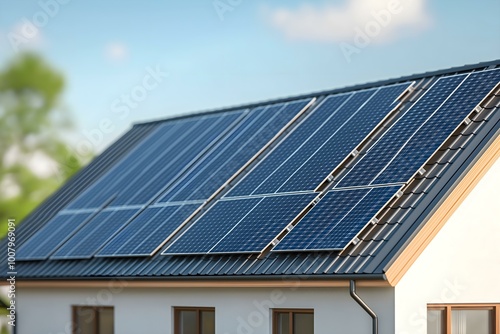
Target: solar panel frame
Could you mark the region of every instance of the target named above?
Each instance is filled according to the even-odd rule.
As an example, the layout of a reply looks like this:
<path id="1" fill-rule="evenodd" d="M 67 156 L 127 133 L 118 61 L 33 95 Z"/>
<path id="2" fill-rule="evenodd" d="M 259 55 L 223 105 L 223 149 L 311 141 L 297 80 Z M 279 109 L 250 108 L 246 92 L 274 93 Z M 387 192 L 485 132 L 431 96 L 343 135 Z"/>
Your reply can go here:
<path id="1" fill-rule="evenodd" d="M 88 259 L 93 257 L 111 238 L 122 230 L 141 210 L 126 208 L 107 208 L 102 210 L 85 223 L 80 229 L 51 255 L 49 259 L 56 260 L 79 259 Z M 116 230 L 108 235 L 96 245 L 96 247 L 89 252 L 85 252 L 81 251 L 76 254 L 72 254 L 94 234 L 98 232 L 102 229 L 104 230 L 107 228 L 106 223 L 112 218 L 114 218 L 114 213 L 118 217 L 122 212 L 124 216 L 126 211 L 132 211 L 131 215 L 123 221 L 119 221 L 115 224 L 121 224 Z M 87 234 L 82 238 L 75 238 L 80 233 L 86 229 L 89 229 L 92 228 L 91 233 Z M 108 215 L 104 219 L 95 223 L 95 227 L 90 225 L 101 215 Z M 107 224 L 114 224 L 114 223 L 111 222 Z"/>
<path id="2" fill-rule="evenodd" d="M 259 151 L 254 154 L 250 161 L 247 161 L 236 173 L 231 176 L 230 180 L 243 170 L 248 163 L 262 153 L 270 143 L 275 141 L 280 135 L 282 133 L 293 124 L 297 118 L 301 117 L 304 112 L 314 103 L 315 99 L 298 99 L 300 100 L 295 100 L 285 103 L 266 106 L 265 109 L 278 106 L 278 111 L 283 111 L 287 108 L 296 104 L 304 104 L 300 109 L 292 118 L 288 120 L 285 125 L 280 126 L 279 131 L 275 133 L 271 140 L 266 140 L 266 141 Z M 198 207 L 187 219 L 185 219 L 179 227 L 171 233 L 159 246 L 150 253 L 134 253 L 129 256 L 151 256 L 164 246 L 184 225 L 188 221 L 202 209 L 203 200 L 187 200 L 189 201 L 177 202 L 157 202 L 148 206 L 148 208 L 163 207 L 163 206 L 184 204 L 184 206 L 191 205 L 196 202 Z M 111 254 L 99 254 L 99 252 L 94 256 L 99 257 L 115 257 Z M 200 163 L 209 158 L 210 152 L 199 162 Z M 126 256 L 125 254 L 121 253 L 118 257 Z M 133 219 L 126 225 L 133 224 Z M 219 189 L 219 190 L 224 188 L 223 184 Z M 102 248 L 102 250 L 106 248 L 107 244 Z M 252 111 L 249 111 L 248 114 L 249 116 Z M 119 236 L 118 232 L 115 236 Z M 109 242 L 113 242 L 112 238 Z M 269 122 L 265 123 L 269 125 Z M 257 111 L 262 112 L 263 110 Z M 226 181 L 227 183 L 231 181 Z"/>
<path id="3" fill-rule="evenodd" d="M 395 185 L 368 187 L 361 187 L 346 189 L 333 189 L 327 192 L 309 212 L 295 225 L 293 229 L 289 232 L 275 245 L 268 245 L 273 247 L 271 251 L 276 253 L 297 252 L 337 251 L 343 252 L 363 231 L 371 222 L 383 212 L 387 205 L 400 195 L 405 184 L 401 184 L 399 185 Z M 327 199 L 326 196 L 335 194 L 336 193 L 344 193 L 366 191 L 357 202 L 354 206 L 349 209 L 335 225 L 328 229 L 326 226 L 321 226 L 322 231 L 316 231 L 316 233 L 321 233 L 323 236 L 326 233 L 330 233 L 335 230 L 337 226 L 342 226 L 342 222 L 352 214 L 363 202 L 375 189 L 383 189 L 386 188 L 390 197 L 371 215 L 370 219 L 367 219 L 358 232 L 350 237 L 348 241 L 344 242 L 344 247 L 321 247 L 314 248 L 294 247 L 290 247 L 283 249 L 279 246 L 288 242 L 287 237 L 292 238 L 296 236 L 291 232 L 299 233 L 297 228 L 301 223 L 304 224 L 311 216 L 315 214 L 314 210 L 327 203 Z M 315 237 L 309 244 L 317 243 Z M 329 212 L 336 212 L 331 207 Z M 330 231 L 325 232 L 326 228 Z"/>
<path id="4" fill-rule="evenodd" d="M 160 255 L 191 255 L 214 254 L 258 254 L 263 250 L 260 248 L 253 250 L 238 251 L 236 252 L 217 251 L 216 249 L 226 237 L 230 236 L 232 232 L 250 216 L 256 210 L 260 210 L 259 206 L 267 199 L 286 199 L 295 198 L 296 201 L 303 199 L 310 204 L 314 201 L 318 194 L 311 192 L 306 193 L 296 193 L 285 195 L 266 195 L 241 198 L 230 198 L 220 201 L 205 212 L 187 229 L 170 243 Z M 203 228 L 204 221 L 200 223 L 203 219 L 209 219 L 209 222 L 214 221 L 221 211 L 225 212 L 226 210 L 235 211 L 235 207 L 240 215 L 235 218 L 235 222 L 232 226 L 222 225 L 218 226 L 210 225 L 214 228 L 210 232 L 218 235 L 214 238 L 209 239 L 211 236 L 207 233 L 203 234 L 205 238 L 202 242 L 198 234 L 192 236 L 191 228 L 195 231 L 198 227 Z M 202 247 L 203 249 L 198 248 L 194 251 L 188 251 L 182 248 L 186 243 L 184 238 L 193 238 L 197 238 L 197 247 Z M 290 220 L 293 220 L 303 212 L 304 208 L 298 208 L 301 210 Z M 244 211 L 236 206 L 241 203 L 244 204 Z M 181 246 L 180 251 L 172 251 Z M 275 239 L 273 235 L 267 239 Z M 290 223 L 288 221 L 284 226 Z"/>
<path id="5" fill-rule="evenodd" d="M 330 115 L 329 117 L 322 121 L 321 126 L 309 135 L 308 138 L 312 138 L 319 131 L 321 127 L 334 118 L 336 114 L 344 108 L 356 94 L 373 91 L 375 95 L 376 92 L 386 88 L 392 88 L 401 86 L 406 87 L 395 99 L 392 103 L 394 103 L 402 98 L 409 91 L 410 91 L 415 83 L 414 80 L 382 87 L 375 87 L 358 91 L 329 95 L 322 100 L 307 117 L 302 120 L 302 122 L 284 137 L 280 144 L 275 147 L 257 164 L 227 193 L 226 193 L 223 198 L 236 197 L 242 198 L 246 196 L 259 195 L 266 194 L 264 193 L 255 192 L 276 173 L 278 169 L 282 167 L 285 163 L 291 159 L 291 155 L 279 164 L 272 173 L 267 176 L 264 180 L 261 180 L 258 186 L 253 188 L 250 194 L 246 194 L 234 193 L 233 190 L 238 189 L 238 186 L 245 182 L 248 177 L 264 163 L 266 163 L 266 159 L 272 156 L 273 152 L 279 149 L 280 145 L 284 145 L 289 137 L 294 135 L 295 132 L 300 130 L 300 125 L 306 122 L 316 111 L 320 109 L 325 102 L 330 98 L 335 98 L 344 96 L 348 96 L 348 98 L 340 103 Z M 374 129 L 380 127 L 400 106 L 402 102 L 401 101 L 389 110 L 385 115 L 377 124 Z M 319 187 L 328 179 L 328 174 L 319 184 L 310 190 L 318 191 Z M 330 173 L 330 175 L 349 157 L 347 156 L 338 163 Z M 363 142 L 372 135 L 374 131 L 370 131 L 359 143 Z M 304 143 L 294 150 L 293 154 L 297 153 L 304 145 Z M 280 189 L 284 184 L 284 183 L 280 184 Z M 275 194 L 279 192 L 275 189 Z M 295 192 L 293 191 L 285 191 L 288 192 Z M 305 191 L 309 190 L 301 190 Z"/>
<path id="6" fill-rule="evenodd" d="M 205 147 L 185 164 L 182 164 L 183 167 L 171 177 L 167 183 L 157 191 L 153 196 L 149 197 L 149 200 L 144 203 L 135 203 L 138 204 L 146 204 L 152 201 L 154 201 L 169 187 L 179 178 L 191 168 L 210 151 L 219 142 L 238 126 L 236 125 L 243 121 L 248 114 L 248 108 L 241 115 L 231 122 L 229 128 L 226 128 L 211 140 L 209 144 L 205 144 Z M 150 182 L 139 189 L 133 197 L 128 199 L 127 203 L 123 203 L 120 205 L 131 205 L 130 201 L 137 197 L 140 192 L 153 182 L 155 178 L 152 178 Z M 209 116 L 215 117 L 219 116 L 222 122 L 224 117 L 232 113 L 224 113 L 225 116 L 215 114 Z M 161 169 L 160 173 L 164 171 L 169 170 L 165 167 Z M 220 123 L 218 122 L 212 126 L 214 128 Z M 210 130 L 205 132 L 209 134 Z M 184 150 L 187 152 L 189 150 Z"/>
<path id="7" fill-rule="evenodd" d="M 454 78 L 463 76 L 464 78 L 438 107 L 432 113 L 426 120 L 426 121 L 419 126 L 419 129 L 439 110 L 466 81 L 471 75 L 484 75 L 484 73 L 495 71 L 500 73 L 500 69 L 485 70 L 477 72 L 451 75 L 438 78 L 415 102 L 405 113 L 410 112 L 412 108 L 428 94 L 440 81 L 449 78 Z M 367 184 L 342 185 L 342 182 L 351 172 L 370 152 L 379 142 L 383 140 L 384 136 L 388 134 L 391 129 L 396 126 L 398 122 L 394 122 L 389 128 L 370 148 L 363 157 L 352 166 L 349 171 L 338 180 L 334 186 L 337 189 L 363 186 L 368 184 L 369 186 L 378 185 L 373 183 L 384 170 L 389 166 L 393 159 L 389 163 L 385 165 L 383 169 Z M 388 183 L 386 182 L 379 185 L 398 183 L 405 182 L 403 183 L 408 183 L 417 176 L 419 172 L 427 163 L 428 159 L 426 159 L 407 180 L 402 180 L 395 182 Z M 483 104 L 486 98 L 496 90 L 499 84 L 495 85 L 467 115 L 464 120 L 470 116 L 479 105 Z M 439 149 L 440 146 L 450 138 L 457 129 L 461 126 L 462 122 L 460 122 L 450 133 L 437 149 L 432 152 L 429 156 L 429 158 L 435 154 Z M 394 156 L 395 158 L 405 148 L 407 143 L 411 140 L 418 131 L 419 130 L 414 131 L 410 137 Z"/>
<path id="8" fill-rule="evenodd" d="M 282 141 L 285 138 L 280 138 L 301 116 L 318 100 L 314 98 L 306 98 L 310 101 L 297 113 L 297 115 L 293 118 L 266 144 L 235 173 L 210 196 L 205 202 L 210 203 L 218 196 L 241 174 L 254 163 L 258 157 L 264 153 L 273 144 L 278 140 Z M 198 209 L 196 210 L 175 230 L 172 233 L 159 247 L 159 249 L 163 248 L 167 244 L 171 242 L 175 237 L 176 239 L 178 233 L 183 231 L 188 224 L 201 213 L 201 212 L 205 205 L 200 205 Z M 288 102 L 289 103 L 296 101 L 296 99 Z"/>
<path id="9" fill-rule="evenodd" d="M 187 216 L 192 213 L 192 209 L 196 209 L 201 204 L 191 202 L 184 204 L 179 204 L 167 203 L 169 205 L 149 207 L 135 217 L 118 233 L 111 238 L 93 257 L 112 258 L 135 257 L 151 256 L 163 247 L 163 242 L 158 242 L 154 243 L 155 246 L 147 247 L 146 243 L 158 235 L 157 233 L 160 229 L 164 229 L 168 222 L 166 220 L 157 224 L 152 221 L 157 219 L 162 216 L 166 208 L 174 208 L 174 210 L 165 218 L 170 220 L 182 210 L 189 206 Z M 158 210 L 141 228 L 132 233 L 122 246 L 113 252 L 107 251 L 111 244 L 117 242 L 117 237 L 128 228 L 132 226 L 136 220 L 141 217 L 141 214 L 146 214 L 148 210 Z M 134 248 L 130 251 L 126 252 L 124 248 L 132 240 L 142 234 L 146 233 L 149 227 L 153 227 L 153 231 L 149 232 L 149 237 L 144 238 L 141 242 L 136 244 Z M 136 252 L 137 248 L 143 250 L 145 247 L 151 251 L 146 251 Z M 169 236 L 171 232 L 169 232 L 167 236 Z M 166 238 L 162 237 L 162 241 Z M 184 221 L 185 218 L 181 220 Z"/>
<path id="10" fill-rule="evenodd" d="M 429 159 L 437 153 L 442 145 L 448 141 L 453 135 L 462 125 L 466 120 L 470 118 L 476 108 L 481 107 L 489 97 L 496 91 L 500 88 L 500 80 L 472 109 L 452 130 L 449 135 L 444 138 L 436 149 L 432 151 L 428 158 L 423 161 L 423 162 L 410 177 L 407 183 L 414 179 L 418 175 L 420 170 L 428 163 Z M 482 75 L 493 72 L 497 72 L 500 77 L 500 67 L 495 69 L 487 70 L 476 72 L 469 73 L 465 79 L 462 83 L 457 89 L 457 92 L 462 85 L 467 83 L 467 80 L 476 76 Z M 377 176 L 372 182 L 372 184 L 384 173 L 390 165 L 389 163 Z M 434 115 L 427 119 L 430 120 Z M 406 148 L 406 144 L 403 149 Z"/>
<path id="11" fill-rule="evenodd" d="M 185 175 L 174 184 L 172 185 L 171 189 L 169 189 L 161 195 L 160 199 L 155 202 L 159 203 L 163 203 L 184 201 L 188 201 L 191 199 L 187 198 L 182 200 L 175 200 L 176 196 L 185 189 L 192 179 L 198 176 L 205 170 L 206 166 L 201 165 L 207 163 L 205 159 L 210 158 L 209 164 L 226 152 L 226 148 L 222 148 L 220 152 L 219 152 L 213 157 L 207 157 L 198 163 L 193 169 L 202 168 L 196 174 L 192 176 L 189 174 Z M 235 130 L 231 135 L 235 134 L 234 138 L 229 142 L 224 144 L 227 146 L 233 145 L 244 133 L 244 130 L 250 127 L 254 124 L 258 122 L 262 117 L 262 113 L 267 111 L 273 107 L 279 107 L 277 113 L 284 109 L 287 104 L 283 104 L 281 105 L 271 105 L 264 107 L 260 107 L 250 110 L 248 117 L 255 117 L 249 124 L 245 125 L 245 129 L 237 129 L 238 130 L 243 130 L 238 134 Z M 171 191 L 176 191 L 166 200 L 164 200 L 166 195 L 170 195 Z M 182 182 L 186 184 L 177 190 L 176 189 Z M 190 175 L 191 179 L 186 180 Z M 219 145 L 216 149 L 221 148 Z M 201 199 L 207 199 L 205 197 Z M 196 200 L 201 200 L 199 199 L 193 199 Z M 198 189 L 199 187 L 195 188 Z"/>
<path id="12" fill-rule="evenodd" d="M 244 163 L 235 163 L 240 167 L 244 165 L 249 159 L 245 152 L 248 146 L 260 148 L 251 155 L 250 159 L 263 147 L 278 133 L 292 121 L 306 107 L 311 100 L 305 99 L 291 101 L 287 103 L 268 106 L 257 112 L 261 114 L 259 118 L 242 130 L 245 136 L 249 136 L 245 132 L 259 122 L 265 121 L 256 132 L 250 133 L 250 137 L 245 140 L 240 147 L 233 151 L 229 151 L 230 155 L 224 163 L 219 166 L 207 176 L 204 169 L 199 170 L 196 175 L 188 175 L 188 180 L 183 179 L 178 182 L 183 181 L 183 186 L 174 185 L 176 189 L 172 189 L 173 193 L 169 190 L 166 195 L 169 195 L 168 200 L 173 202 L 206 199 L 210 197 L 199 193 L 202 190 L 211 194 L 218 189 L 220 185 L 216 188 L 206 189 L 211 179 L 223 177 L 224 180 L 234 175 L 237 170 L 224 174 L 224 169 L 228 168 L 229 163 L 234 165 L 233 160 L 238 159 L 243 159 Z M 206 176 L 202 184 L 194 183 L 194 190 L 186 197 L 182 197 L 181 193 L 187 193 L 187 188 L 192 185 L 192 181 L 194 181 L 202 175 Z M 220 156 L 227 153 L 227 151 L 221 151 L 218 156 L 211 159 L 203 168 L 209 167 L 210 164 L 216 163 Z M 253 144 L 260 137 L 264 137 L 261 144 Z M 280 131 L 270 131 L 267 126 L 272 126 Z M 165 194 L 164 194 L 158 202 L 165 202 Z M 266 117 L 265 113 L 269 113 L 273 113 L 271 117 Z M 229 146 L 234 145 L 237 139 L 227 145 Z M 272 137 L 266 136 L 266 131 L 273 135 Z M 294 112 L 296 108 L 300 108 L 298 112 Z M 278 110 L 272 110 L 272 108 L 278 108 Z M 241 153 L 245 156 L 240 157 Z M 252 109 L 250 113 L 255 112 Z"/>
<path id="13" fill-rule="evenodd" d="M 23 261 L 46 260 L 63 244 L 82 227 L 96 215 L 98 211 L 93 212 L 77 213 L 70 213 L 60 212 L 49 221 L 45 226 L 40 229 L 22 245 L 16 255 L 16 260 Z M 85 215 L 84 219 L 74 227 L 72 233 L 68 234 L 61 239 L 54 245 L 51 246 L 52 251 L 47 251 L 45 255 L 37 255 L 39 256 L 32 255 L 45 246 L 64 229 L 72 224 L 73 224 L 73 219 L 79 215 Z M 29 257 L 22 254 L 24 249 L 30 246 L 30 242 L 35 242 L 45 233 L 49 233 L 51 228 L 51 223 L 57 221 L 55 220 L 62 216 L 67 216 L 68 222 L 62 223 L 43 241 L 35 246 L 29 253 Z"/>
<path id="14" fill-rule="evenodd" d="M 79 200 L 83 198 L 96 187 L 97 187 L 100 182 L 114 173 L 121 167 L 125 164 L 126 160 L 131 158 L 140 148 L 157 135 L 158 135 L 158 138 L 154 139 L 156 143 L 161 140 L 163 136 L 162 133 L 164 127 L 169 124 L 165 124 L 160 126 L 151 133 L 145 138 L 142 139 L 140 143 L 125 155 L 118 161 L 103 175 L 91 185 L 86 189 L 76 198 L 71 202 L 68 205 L 64 210 L 95 209 L 92 207 L 73 207 Z M 151 152 L 155 150 L 155 147 L 151 146 L 140 154 L 141 158 L 140 161 L 148 155 L 148 152 Z M 119 182 L 131 172 L 129 171 L 120 177 L 113 184 Z M 174 128 L 180 127 L 180 123 L 175 123 Z"/>
<path id="15" fill-rule="evenodd" d="M 253 191 L 249 194 L 236 195 L 232 195 L 231 192 L 233 190 L 240 184 L 245 181 L 248 176 L 262 164 L 264 163 L 266 159 L 274 153 L 289 137 L 293 136 L 295 132 L 299 131 L 300 125 L 308 121 L 309 118 L 313 117 L 313 115 L 326 101 L 330 96 L 329 96 L 322 99 L 313 109 L 301 122 L 301 123 L 291 131 L 282 139 L 280 143 L 271 149 L 265 157 L 250 169 L 246 175 L 235 184 L 233 188 L 228 193 L 224 195 L 224 198 L 238 198 L 249 197 L 253 195 Z M 340 103 L 340 104 L 331 115 L 324 120 L 322 124 L 326 122 L 332 118 L 340 108 L 346 104 L 350 99 L 353 95 L 353 92 L 346 92 L 333 95 L 331 97 L 342 97 L 347 96 L 347 98 Z M 292 152 L 292 153 L 296 152 L 303 145 L 301 145 Z M 317 128 L 308 138 L 318 131 Z M 268 179 L 267 178 L 260 182 L 263 183 Z M 278 168 L 283 164 L 279 164 L 277 168 Z"/>
<path id="16" fill-rule="evenodd" d="M 245 116 L 249 109 L 235 109 L 229 111 L 208 115 L 197 116 L 193 118 L 173 120 L 174 124 L 170 124 L 169 121 L 159 127 L 152 133 L 141 141 L 138 145 L 119 161 L 98 180 L 94 183 L 67 206 L 68 209 L 79 209 L 83 207 L 75 207 L 75 203 L 81 200 L 97 187 L 101 182 L 115 173 L 117 169 L 124 166 L 124 162 L 143 148 L 142 146 L 150 139 L 158 135 L 154 142 L 164 141 L 173 136 L 172 131 L 161 134 L 164 128 L 170 125 L 178 131 L 180 127 L 189 123 L 193 123 L 191 127 L 205 120 L 216 117 L 225 117 L 232 114 L 240 114 L 231 124 L 231 126 L 224 130 L 213 140 L 209 143 L 205 145 L 205 149 L 200 152 L 201 153 L 192 159 L 196 159 L 212 147 L 212 145 L 226 135 L 228 131 L 241 121 Z M 141 164 L 151 165 L 151 161 L 146 160 L 150 154 L 158 150 L 158 146 L 146 147 L 145 153 L 140 153 L 141 158 L 136 162 L 134 162 L 133 167 L 129 167 L 126 172 L 116 178 L 112 178 L 113 182 L 110 186 L 115 188 L 121 184 L 126 184 L 125 178 L 131 174 L 135 167 Z M 161 159 L 164 155 L 157 155 L 154 160 L 155 162 Z M 97 206 L 88 207 L 88 200 L 86 200 L 84 208 L 97 208 Z M 108 195 L 104 200 L 106 201 L 115 196 L 108 193 Z M 117 189 L 114 194 L 121 193 L 124 189 Z M 138 175 L 142 175 L 145 171 L 141 169 Z M 111 203 L 114 206 L 127 206 L 125 205 L 118 205 Z M 179 140 L 177 137 L 176 141 L 177 145 Z M 96 201 L 93 197 L 90 201 Z"/>
<path id="17" fill-rule="evenodd" d="M 377 131 L 382 124 L 393 115 L 393 113 L 402 105 L 401 97 L 413 86 L 413 82 L 406 82 L 399 84 L 381 87 L 380 87 L 357 109 L 355 113 L 348 118 L 342 126 L 337 129 L 305 162 L 284 182 L 276 192 L 277 193 L 283 191 L 292 191 L 289 184 L 297 183 L 296 173 L 307 174 L 301 169 L 317 165 L 317 162 L 311 165 L 310 161 L 318 160 L 318 157 L 322 154 L 326 154 L 322 152 L 322 147 L 329 143 L 331 139 L 337 140 L 337 134 L 343 135 L 348 137 L 351 133 L 349 132 L 345 133 L 345 128 L 349 128 L 352 124 L 351 119 L 357 116 L 359 117 L 358 113 L 363 113 L 365 108 L 367 112 L 374 113 L 374 109 L 378 104 L 373 105 L 372 101 L 384 100 L 383 94 L 389 94 L 389 89 L 395 89 L 401 87 L 407 87 L 395 99 L 390 106 L 399 101 L 389 112 L 382 113 L 382 117 L 378 121 L 375 126 L 369 126 L 370 130 L 364 135 L 362 141 L 354 140 L 359 143 L 351 149 L 347 155 L 342 154 L 339 156 L 344 156 L 323 179 L 314 189 L 320 188 L 325 179 L 327 179 L 331 175 L 350 157 L 350 153 L 359 148 L 373 133 Z M 362 125 L 363 121 L 356 123 L 356 128 Z M 341 138 L 343 143 L 346 138 Z M 385 88 L 388 90 L 384 92 Z M 302 179 L 300 176 L 298 180 Z"/>

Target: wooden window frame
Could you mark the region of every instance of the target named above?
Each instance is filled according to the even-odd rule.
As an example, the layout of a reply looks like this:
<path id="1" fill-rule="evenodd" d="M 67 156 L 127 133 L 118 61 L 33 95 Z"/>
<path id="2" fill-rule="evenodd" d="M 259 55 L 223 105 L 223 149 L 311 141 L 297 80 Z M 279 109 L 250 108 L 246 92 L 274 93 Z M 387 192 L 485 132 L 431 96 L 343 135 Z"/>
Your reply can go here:
<path id="1" fill-rule="evenodd" d="M 73 319 L 72 324 L 73 324 L 72 329 L 72 334 L 79 334 L 78 331 L 77 324 L 78 326 L 78 309 L 85 309 L 92 310 L 94 318 L 94 332 L 98 334 L 99 334 L 99 326 L 100 318 L 98 315 L 98 311 L 104 309 L 109 309 L 113 311 L 113 322 L 114 320 L 114 307 L 112 306 L 99 306 L 79 305 L 72 305 L 72 315 Z"/>
<path id="2" fill-rule="evenodd" d="M 445 319 L 444 323 L 445 329 L 445 334 L 452 334 L 452 310 L 488 310 L 493 311 L 492 323 L 491 325 L 493 329 L 493 334 L 500 334 L 500 304 L 494 303 L 468 303 L 464 304 L 428 304 L 427 310 L 439 310 L 444 311 L 444 315 Z"/>
<path id="3" fill-rule="evenodd" d="M 291 309 L 287 308 L 289 309 L 272 309 L 272 333 L 274 334 L 278 334 L 278 320 L 279 314 L 288 313 L 289 315 L 289 327 L 293 333 L 290 334 L 294 334 L 294 329 L 293 322 L 294 318 L 293 315 L 296 314 L 313 314 L 314 316 L 314 309 Z"/>
<path id="4" fill-rule="evenodd" d="M 196 325 L 198 332 L 198 334 L 201 334 L 201 313 L 205 311 L 213 311 L 215 316 L 215 307 L 173 307 L 174 317 L 174 334 L 180 334 L 180 315 L 182 311 L 196 311 Z"/>

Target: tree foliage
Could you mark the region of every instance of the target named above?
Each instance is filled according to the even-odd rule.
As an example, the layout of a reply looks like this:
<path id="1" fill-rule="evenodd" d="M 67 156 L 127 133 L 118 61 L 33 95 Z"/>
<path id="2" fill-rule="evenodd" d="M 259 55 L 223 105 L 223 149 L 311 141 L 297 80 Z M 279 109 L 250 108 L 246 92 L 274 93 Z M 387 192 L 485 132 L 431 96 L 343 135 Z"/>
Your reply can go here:
<path id="1" fill-rule="evenodd" d="M 52 67 L 38 55 L 27 53 L 19 56 L 0 70 L 0 227 L 0 236 L 4 234 L 8 218 L 15 218 L 18 223 L 35 207 L 56 189 L 65 180 L 78 170 L 85 159 L 74 154 L 65 142 L 65 136 L 72 128 L 70 114 L 60 101 L 65 84 L 64 76 Z"/>

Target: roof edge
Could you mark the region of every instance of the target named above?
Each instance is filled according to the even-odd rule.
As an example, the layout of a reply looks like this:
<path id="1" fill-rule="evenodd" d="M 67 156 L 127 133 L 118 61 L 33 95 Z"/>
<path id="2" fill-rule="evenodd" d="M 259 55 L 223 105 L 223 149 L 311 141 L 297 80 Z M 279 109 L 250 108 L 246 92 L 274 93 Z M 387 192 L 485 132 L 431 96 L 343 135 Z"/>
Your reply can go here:
<path id="1" fill-rule="evenodd" d="M 431 71 L 399 77 L 379 80 L 367 83 L 341 87 L 333 89 L 320 91 L 299 95 L 279 98 L 244 104 L 211 109 L 195 112 L 189 112 L 169 117 L 140 122 L 133 123 L 133 126 L 139 126 L 186 118 L 188 117 L 199 116 L 228 111 L 242 109 L 247 109 L 269 104 L 288 102 L 294 100 L 317 97 L 320 96 L 372 88 L 374 87 L 421 79 L 426 77 L 439 76 L 447 74 L 453 74 L 470 71 L 476 69 L 484 69 L 493 66 L 500 66 L 500 59 L 482 62 L 478 63 L 452 67 L 451 68 Z"/>
<path id="2" fill-rule="evenodd" d="M 410 242 L 403 246 L 400 252 L 395 258 L 385 271 L 387 279 L 391 286 L 396 286 L 420 255 L 432 241 L 446 223 L 494 164 L 500 157 L 500 128 L 497 129 L 489 139 L 489 142 L 469 168 L 460 178 L 459 182 L 453 185 L 451 190 L 426 218 L 421 228 L 412 238 Z"/>
<path id="3" fill-rule="evenodd" d="M 191 277 L 187 280 L 186 277 L 178 277 L 174 279 L 161 277 L 142 279 L 135 277 L 127 279 L 121 277 L 105 279 L 84 279 L 80 278 L 76 279 L 43 279 L 17 280 L 16 285 L 21 288 L 134 288 L 291 288 L 295 289 L 300 288 L 325 288 L 348 287 L 351 279 L 356 279 L 358 286 L 369 287 L 390 287 L 389 282 L 383 279 L 383 275 L 349 275 L 349 278 L 343 277 L 341 279 L 330 277 L 291 276 L 267 278 L 254 278 L 238 279 L 226 277 L 224 280 L 219 277 L 215 277 L 211 279 L 206 277 Z"/>

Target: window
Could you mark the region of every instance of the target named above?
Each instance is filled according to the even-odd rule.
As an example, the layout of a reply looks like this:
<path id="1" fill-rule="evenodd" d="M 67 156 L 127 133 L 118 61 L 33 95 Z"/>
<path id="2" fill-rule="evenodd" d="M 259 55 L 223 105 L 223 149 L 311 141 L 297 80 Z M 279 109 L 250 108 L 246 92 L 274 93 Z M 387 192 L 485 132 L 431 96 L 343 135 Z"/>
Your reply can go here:
<path id="1" fill-rule="evenodd" d="M 73 334 L 114 334 L 114 311 L 113 307 L 76 306 L 75 306 L 73 308 Z"/>
<path id="2" fill-rule="evenodd" d="M 313 310 L 280 309 L 274 309 L 273 312 L 273 334 L 314 334 L 314 314 Z"/>
<path id="3" fill-rule="evenodd" d="M 452 305 L 429 305 L 427 313 L 427 334 L 500 334 L 500 304 L 484 304 Z"/>
<path id="4" fill-rule="evenodd" d="M 215 308 L 206 308 L 176 307 L 174 310 L 174 334 L 215 334 Z"/>

